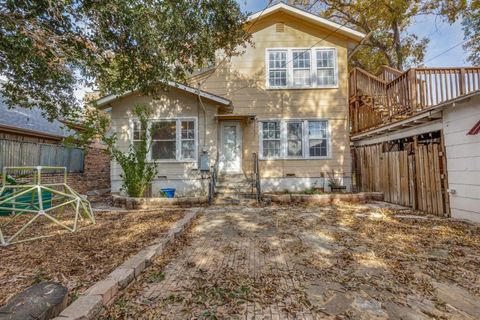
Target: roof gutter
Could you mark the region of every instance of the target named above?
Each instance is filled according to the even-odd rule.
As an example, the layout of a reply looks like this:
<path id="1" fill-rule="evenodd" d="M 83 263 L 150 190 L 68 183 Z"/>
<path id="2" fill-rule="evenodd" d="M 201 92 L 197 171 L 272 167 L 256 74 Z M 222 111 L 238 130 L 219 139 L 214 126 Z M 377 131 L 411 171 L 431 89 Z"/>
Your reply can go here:
<path id="1" fill-rule="evenodd" d="M 29 136 L 34 137 L 51 139 L 52 140 L 60 141 L 64 139 L 65 137 L 63 136 L 53 135 L 37 131 L 26 129 L 10 126 L 2 124 L 0 124 L 0 131 L 3 131 L 11 133 Z"/>

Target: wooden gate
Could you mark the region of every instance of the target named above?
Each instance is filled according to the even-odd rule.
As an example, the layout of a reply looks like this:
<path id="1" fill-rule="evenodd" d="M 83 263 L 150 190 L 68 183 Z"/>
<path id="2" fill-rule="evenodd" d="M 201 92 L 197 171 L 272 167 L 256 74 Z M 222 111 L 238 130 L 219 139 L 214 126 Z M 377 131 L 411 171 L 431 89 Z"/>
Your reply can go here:
<path id="1" fill-rule="evenodd" d="M 422 135 L 405 140 L 366 146 L 357 147 L 354 149 L 355 167 L 357 186 L 360 191 L 366 191 L 383 192 L 385 201 L 409 207 L 440 216 L 449 215 L 449 208 L 447 192 L 446 165 L 441 138 L 432 138 L 424 139 Z"/>

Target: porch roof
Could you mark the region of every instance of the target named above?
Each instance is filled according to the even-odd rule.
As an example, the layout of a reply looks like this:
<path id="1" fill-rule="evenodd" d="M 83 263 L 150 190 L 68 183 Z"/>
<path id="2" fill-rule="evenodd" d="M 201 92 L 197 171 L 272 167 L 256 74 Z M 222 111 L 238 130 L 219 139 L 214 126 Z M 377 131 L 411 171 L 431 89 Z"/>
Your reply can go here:
<path id="1" fill-rule="evenodd" d="M 243 120 L 248 119 L 252 120 L 256 119 L 256 115 L 254 114 L 219 114 L 214 117 L 220 120 Z"/>
<path id="2" fill-rule="evenodd" d="M 230 100 L 196 88 L 186 85 L 175 82 L 167 81 L 168 86 L 193 94 L 198 95 L 203 98 L 205 98 L 218 103 L 225 106 L 231 106 L 232 102 Z M 135 92 L 136 90 L 132 91 L 129 91 L 119 95 L 113 94 L 108 95 L 94 101 L 95 106 L 101 109 L 106 109 L 111 102 L 115 101 Z"/>

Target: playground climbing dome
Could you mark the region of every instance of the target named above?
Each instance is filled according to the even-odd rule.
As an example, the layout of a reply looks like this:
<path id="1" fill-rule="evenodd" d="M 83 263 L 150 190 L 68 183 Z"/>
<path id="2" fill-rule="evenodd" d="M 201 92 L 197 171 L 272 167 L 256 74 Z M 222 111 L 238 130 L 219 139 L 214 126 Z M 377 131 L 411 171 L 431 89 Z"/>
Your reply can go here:
<path id="1" fill-rule="evenodd" d="M 4 167 L 2 171 L 2 185 L 0 189 L 0 244 L 4 246 L 16 243 L 35 240 L 56 235 L 65 232 L 77 232 L 81 227 L 91 224 L 95 224 L 95 218 L 89 201 L 67 184 L 67 169 L 63 167 L 51 167 L 37 166 L 35 167 Z"/>

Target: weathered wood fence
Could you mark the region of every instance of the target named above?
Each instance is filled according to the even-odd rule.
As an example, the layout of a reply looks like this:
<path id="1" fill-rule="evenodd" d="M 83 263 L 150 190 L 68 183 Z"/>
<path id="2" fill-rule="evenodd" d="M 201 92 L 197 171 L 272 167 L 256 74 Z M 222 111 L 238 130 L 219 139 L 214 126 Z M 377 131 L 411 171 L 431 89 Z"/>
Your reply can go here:
<path id="1" fill-rule="evenodd" d="M 68 172 L 74 173 L 81 173 L 84 169 L 84 150 L 80 148 L 70 148 L 60 145 L 26 142 L 0 139 L 0 174 L 2 168 L 8 166 L 36 166 L 40 165 L 45 166 L 58 166 L 67 167 Z"/>
<path id="2" fill-rule="evenodd" d="M 414 137 L 411 142 L 402 144 L 401 148 L 391 148 L 391 145 L 379 144 L 357 147 L 354 150 L 356 179 L 358 191 L 369 192 L 383 192 L 385 201 L 409 207 L 440 216 L 447 216 L 449 212 L 447 189 L 448 185 L 446 173 L 446 162 L 441 140 L 418 141 L 418 137 Z"/>

